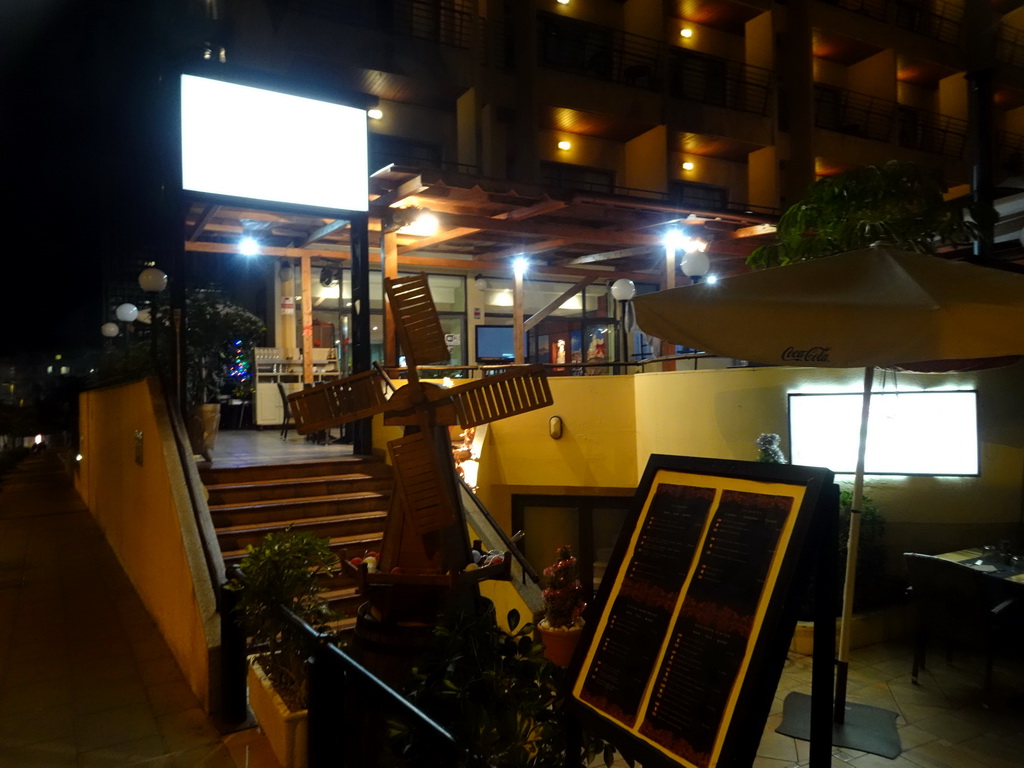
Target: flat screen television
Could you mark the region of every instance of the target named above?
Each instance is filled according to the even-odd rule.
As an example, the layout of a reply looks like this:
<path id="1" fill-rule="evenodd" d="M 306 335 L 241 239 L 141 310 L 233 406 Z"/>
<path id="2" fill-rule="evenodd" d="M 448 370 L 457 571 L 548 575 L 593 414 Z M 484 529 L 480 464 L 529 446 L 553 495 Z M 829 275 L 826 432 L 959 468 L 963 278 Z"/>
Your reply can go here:
<path id="1" fill-rule="evenodd" d="M 515 358 L 514 330 L 512 326 L 477 325 L 475 330 L 476 352 L 476 362 L 483 364 L 497 364 L 505 362 L 513 362 Z"/>
<path id="2" fill-rule="evenodd" d="M 367 119 L 364 109 L 256 87 L 186 74 L 181 76 L 181 139 L 182 189 L 211 196 L 258 201 L 324 210 L 364 211 L 368 210 Z"/>

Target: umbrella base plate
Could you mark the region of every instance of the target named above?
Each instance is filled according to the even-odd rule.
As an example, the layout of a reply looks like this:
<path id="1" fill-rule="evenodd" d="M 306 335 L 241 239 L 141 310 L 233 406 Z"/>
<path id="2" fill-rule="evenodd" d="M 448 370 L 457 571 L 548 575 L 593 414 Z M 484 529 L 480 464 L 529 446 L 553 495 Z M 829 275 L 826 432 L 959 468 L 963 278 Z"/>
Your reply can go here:
<path id="1" fill-rule="evenodd" d="M 901 751 L 901 745 L 896 725 L 897 713 L 880 708 L 846 702 L 844 724 L 832 723 L 832 745 L 867 752 L 891 759 L 898 757 Z M 810 695 L 792 692 L 784 700 L 783 718 L 776 730 L 779 734 L 810 741 L 810 725 L 811 699 Z"/>

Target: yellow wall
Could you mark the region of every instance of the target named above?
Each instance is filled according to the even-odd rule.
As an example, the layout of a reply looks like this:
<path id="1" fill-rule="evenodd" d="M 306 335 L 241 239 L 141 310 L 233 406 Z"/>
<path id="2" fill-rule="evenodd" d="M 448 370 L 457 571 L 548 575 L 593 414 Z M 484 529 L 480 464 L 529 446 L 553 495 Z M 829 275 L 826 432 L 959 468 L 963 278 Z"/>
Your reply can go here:
<path id="1" fill-rule="evenodd" d="M 631 377 L 572 377 L 551 379 L 555 406 L 495 423 L 482 455 L 479 495 L 500 524 L 509 528 L 513 493 L 548 493 L 554 495 L 585 495 L 627 492 L 634 489 L 652 453 L 756 461 L 755 439 L 763 432 L 780 433 L 788 455 L 788 393 L 801 391 L 860 392 L 864 371 L 757 367 L 639 374 Z M 900 389 L 953 388 L 978 389 L 981 474 L 977 478 L 868 476 L 865 491 L 887 519 L 886 543 L 890 565 L 897 567 L 900 551 L 938 552 L 992 542 L 1014 534 L 1021 510 L 1024 475 L 1024 418 L 1015 401 L 1024 384 L 1024 363 L 1006 368 L 960 375 L 898 375 Z M 565 436 L 558 442 L 547 437 L 547 419 L 556 413 L 564 418 Z M 893 378 L 877 374 L 875 391 L 894 391 Z M 841 474 L 836 481 L 848 488 L 853 477 Z"/>
<path id="2" fill-rule="evenodd" d="M 667 144 L 666 126 L 658 126 L 625 143 L 625 170 L 623 178 L 623 185 L 630 188 L 652 190 L 665 190 L 667 186 L 666 152 Z"/>
<path id="3" fill-rule="evenodd" d="M 516 493 L 539 493 L 558 495 L 628 494 L 634 490 L 637 482 L 635 450 L 635 422 L 632 404 L 634 376 L 553 377 L 549 380 L 554 401 L 553 406 L 499 421 L 490 425 L 482 453 L 478 494 L 489 511 L 507 532 L 511 527 L 511 494 Z M 549 419 L 556 415 L 563 419 L 563 436 L 558 441 L 549 437 Z"/>
<path id="4" fill-rule="evenodd" d="M 208 711 L 215 711 L 220 702 L 211 701 L 210 677 L 215 673 L 220 631 L 211 582 L 208 576 L 170 426 L 157 383 L 144 381 L 83 393 L 80 402 L 81 462 L 76 486 L 166 641 L 196 696 Z M 142 436 L 141 465 L 136 459 L 136 433 Z"/>
<path id="5" fill-rule="evenodd" d="M 895 101 L 897 84 L 896 77 L 896 61 L 895 52 L 891 49 L 886 49 L 872 56 L 866 58 L 850 66 L 848 72 L 848 86 L 851 90 L 889 101 Z"/>
<path id="6" fill-rule="evenodd" d="M 610 170 L 620 174 L 624 165 L 624 148 L 622 143 L 563 131 L 543 131 L 538 131 L 540 160 Z M 557 144 L 563 140 L 568 140 L 571 144 L 570 150 L 559 150 Z"/>

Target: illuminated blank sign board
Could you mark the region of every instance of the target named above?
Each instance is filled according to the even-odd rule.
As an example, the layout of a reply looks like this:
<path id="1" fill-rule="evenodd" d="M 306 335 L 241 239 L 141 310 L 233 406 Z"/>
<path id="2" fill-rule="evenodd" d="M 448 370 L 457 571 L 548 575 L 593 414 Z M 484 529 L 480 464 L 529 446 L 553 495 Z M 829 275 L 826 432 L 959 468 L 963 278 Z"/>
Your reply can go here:
<path id="1" fill-rule="evenodd" d="M 181 76 L 181 122 L 182 188 L 192 192 L 333 210 L 368 211 L 367 130 L 364 109 L 191 75 Z"/>
<path id="2" fill-rule="evenodd" d="M 865 468 L 867 474 L 936 475 L 970 476 L 979 474 L 976 391 L 928 391 L 924 392 L 873 393 L 870 402 Z M 789 399 L 791 462 L 798 465 L 827 467 L 837 474 L 855 473 L 861 423 L 862 393 L 849 394 L 790 394 Z"/>

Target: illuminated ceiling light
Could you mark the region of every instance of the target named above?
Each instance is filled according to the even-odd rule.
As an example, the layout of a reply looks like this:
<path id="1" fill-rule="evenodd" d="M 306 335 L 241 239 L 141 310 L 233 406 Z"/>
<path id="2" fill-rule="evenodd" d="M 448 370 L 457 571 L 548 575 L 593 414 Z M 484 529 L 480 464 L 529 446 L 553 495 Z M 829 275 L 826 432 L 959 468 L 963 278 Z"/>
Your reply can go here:
<path id="1" fill-rule="evenodd" d="M 568 140 L 559 141 L 557 145 L 558 149 L 565 151 L 571 149 L 571 144 Z"/>
<path id="2" fill-rule="evenodd" d="M 238 248 L 239 253 L 244 256 L 254 256 L 260 253 L 258 240 L 250 236 L 246 236 L 239 241 Z"/>
<path id="3" fill-rule="evenodd" d="M 663 237 L 663 243 L 667 248 L 680 249 L 686 239 L 682 232 L 677 229 L 669 229 Z"/>
<path id="4" fill-rule="evenodd" d="M 508 289 L 504 289 L 492 293 L 489 303 L 494 306 L 505 307 L 512 307 L 514 302 L 512 290 Z"/>
<path id="5" fill-rule="evenodd" d="M 526 273 L 528 266 L 528 261 L 525 257 L 519 256 L 513 262 L 513 273 L 518 278 L 522 278 Z"/>
<path id="6" fill-rule="evenodd" d="M 570 3 L 570 0 L 557 0 L 558 4 L 567 5 Z"/>
<path id="7" fill-rule="evenodd" d="M 428 237 L 438 234 L 440 226 L 438 218 L 431 211 L 423 210 L 410 223 L 400 228 L 398 232 L 403 234 Z"/>
<path id="8" fill-rule="evenodd" d="M 708 284 L 713 284 L 717 283 L 718 279 L 716 275 L 712 274 L 707 274 L 704 279 L 704 282 Z"/>
<path id="9" fill-rule="evenodd" d="M 367 110 L 367 114 L 368 118 L 375 120 L 379 120 L 383 118 L 383 113 L 381 109 L 377 108 L 372 108 Z"/>
<path id="10" fill-rule="evenodd" d="M 693 31 L 691 28 L 685 27 L 680 30 L 681 37 L 686 38 L 691 38 L 693 35 Z"/>
<path id="11" fill-rule="evenodd" d="M 694 163 L 691 161 L 687 161 L 682 164 L 683 171 L 690 171 L 694 169 Z"/>

